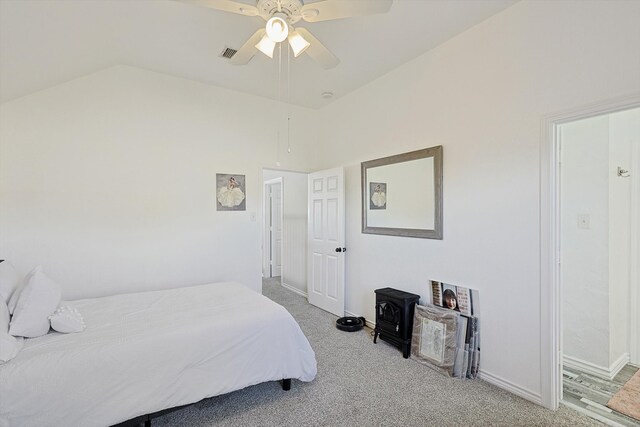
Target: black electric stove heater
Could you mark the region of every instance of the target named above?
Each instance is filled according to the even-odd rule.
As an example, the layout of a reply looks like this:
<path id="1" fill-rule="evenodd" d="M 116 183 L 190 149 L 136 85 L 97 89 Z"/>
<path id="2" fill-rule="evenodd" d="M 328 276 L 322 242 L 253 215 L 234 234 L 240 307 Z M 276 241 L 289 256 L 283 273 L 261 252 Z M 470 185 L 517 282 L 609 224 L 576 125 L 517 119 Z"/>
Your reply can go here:
<path id="1" fill-rule="evenodd" d="M 376 343 L 378 336 L 383 340 L 398 347 L 402 352 L 404 358 L 408 358 L 410 353 L 415 305 L 419 302 L 420 295 L 414 294 L 391 288 L 384 288 L 375 290 L 376 296 L 376 324 L 374 332 L 374 343 Z"/>

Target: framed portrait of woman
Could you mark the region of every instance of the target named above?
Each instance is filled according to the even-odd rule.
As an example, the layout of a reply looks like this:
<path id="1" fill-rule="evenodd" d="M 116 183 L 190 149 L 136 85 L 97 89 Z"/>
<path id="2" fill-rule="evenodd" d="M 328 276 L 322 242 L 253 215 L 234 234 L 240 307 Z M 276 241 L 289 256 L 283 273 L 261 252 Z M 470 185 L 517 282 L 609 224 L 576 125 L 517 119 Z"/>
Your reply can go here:
<path id="1" fill-rule="evenodd" d="M 370 196 L 369 200 L 370 204 L 369 208 L 372 210 L 379 210 L 386 209 L 386 201 L 387 185 L 386 183 L 370 182 L 369 185 L 370 187 L 369 192 Z"/>

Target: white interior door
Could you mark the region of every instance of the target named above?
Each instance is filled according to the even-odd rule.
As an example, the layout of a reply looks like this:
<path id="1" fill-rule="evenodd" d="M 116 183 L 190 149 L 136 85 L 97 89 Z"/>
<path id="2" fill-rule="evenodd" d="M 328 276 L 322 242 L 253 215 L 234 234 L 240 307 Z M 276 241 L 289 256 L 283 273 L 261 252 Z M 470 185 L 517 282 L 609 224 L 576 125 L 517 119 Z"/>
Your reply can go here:
<path id="1" fill-rule="evenodd" d="M 270 184 L 270 196 L 271 213 L 270 218 L 271 222 L 270 227 L 271 255 L 271 277 L 276 277 L 281 276 L 282 272 L 282 182 Z"/>
<path id="2" fill-rule="evenodd" d="M 308 209 L 308 268 L 307 272 L 308 280 L 308 295 L 309 303 L 340 317 L 344 316 L 345 255 L 345 215 L 344 192 L 344 172 L 342 168 L 338 168 L 309 174 Z"/>

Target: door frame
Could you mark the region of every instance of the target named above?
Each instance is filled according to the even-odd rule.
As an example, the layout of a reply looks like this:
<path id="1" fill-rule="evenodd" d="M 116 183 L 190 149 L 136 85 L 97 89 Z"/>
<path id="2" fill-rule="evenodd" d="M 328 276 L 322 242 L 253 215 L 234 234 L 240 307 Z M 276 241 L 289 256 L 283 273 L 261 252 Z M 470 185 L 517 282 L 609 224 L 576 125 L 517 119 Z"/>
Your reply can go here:
<path id="1" fill-rule="evenodd" d="M 631 198 L 630 203 L 631 213 L 630 236 L 631 241 L 630 248 L 630 270 L 629 274 L 630 290 L 630 316 L 631 324 L 629 342 L 630 340 L 630 362 L 640 366 L 640 260 L 640 150 L 640 140 L 631 146 L 632 153 L 631 166 L 632 175 L 631 173 Z"/>
<path id="2" fill-rule="evenodd" d="M 542 405 L 554 411 L 558 408 L 562 394 L 562 293 L 560 277 L 560 169 L 559 136 L 558 127 L 562 124 L 605 114 L 613 113 L 633 108 L 640 107 L 640 93 L 620 97 L 589 105 L 579 107 L 543 117 L 540 148 L 540 305 L 541 397 Z M 632 333 L 639 319 L 636 311 L 632 316 Z M 636 264 L 636 280 L 638 267 Z"/>
<path id="3" fill-rule="evenodd" d="M 263 277 L 267 277 L 270 278 L 272 273 L 270 263 L 272 255 L 271 250 L 272 250 L 271 243 L 270 224 L 266 224 L 271 218 L 271 207 L 269 194 L 267 190 L 272 184 L 280 184 L 281 188 L 281 225 L 283 220 L 284 194 L 284 181 L 283 176 L 269 180 L 263 181 L 263 207 L 262 236 L 263 242 L 262 269 Z M 284 274 L 284 264 L 281 264 L 280 284 L 282 285 Z M 280 259 L 283 260 L 283 246 L 282 244 L 280 250 L 281 254 Z M 284 226 L 283 228 L 281 238 L 284 243 Z M 269 274 L 264 275 L 268 268 Z"/>

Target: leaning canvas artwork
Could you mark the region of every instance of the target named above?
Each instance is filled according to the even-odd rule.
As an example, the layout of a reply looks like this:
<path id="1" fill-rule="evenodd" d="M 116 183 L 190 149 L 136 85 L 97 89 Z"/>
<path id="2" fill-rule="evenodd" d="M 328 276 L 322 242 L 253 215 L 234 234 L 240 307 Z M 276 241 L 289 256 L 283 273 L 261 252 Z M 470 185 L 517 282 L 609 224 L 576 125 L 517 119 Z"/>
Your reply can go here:
<path id="1" fill-rule="evenodd" d="M 245 175 L 235 174 L 216 174 L 216 187 L 217 211 L 246 211 Z"/>
<path id="2" fill-rule="evenodd" d="M 382 210 L 386 209 L 387 197 L 387 183 L 382 183 L 370 182 L 369 192 L 370 196 L 369 202 L 369 206 L 371 210 Z"/>

